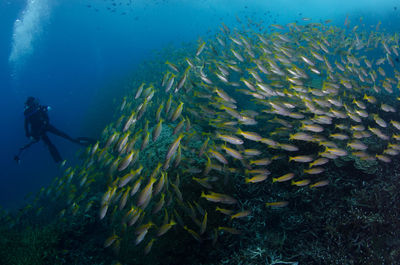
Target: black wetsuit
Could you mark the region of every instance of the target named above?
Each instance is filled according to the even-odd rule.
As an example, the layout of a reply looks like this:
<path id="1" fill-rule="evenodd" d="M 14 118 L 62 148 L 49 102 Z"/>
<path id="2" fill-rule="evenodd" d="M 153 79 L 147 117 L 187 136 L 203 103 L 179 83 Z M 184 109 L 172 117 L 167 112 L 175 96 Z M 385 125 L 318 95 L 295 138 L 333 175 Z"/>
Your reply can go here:
<path id="1" fill-rule="evenodd" d="M 48 148 L 55 162 L 59 163 L 62 159 L 56 147 L 50 140 L 46 133 L 49 132 L 59 136 L 76 143 L 80 143 L 75 139 L 71 138 L 70 136 L 63 132 L 59 130 L 49 123 L 48 106 L 37 105 L 29 107 L 24 111 L 25 121 L 25 132 L 27 137 L 33 137 L 37 143 L 41 138 Z"/>

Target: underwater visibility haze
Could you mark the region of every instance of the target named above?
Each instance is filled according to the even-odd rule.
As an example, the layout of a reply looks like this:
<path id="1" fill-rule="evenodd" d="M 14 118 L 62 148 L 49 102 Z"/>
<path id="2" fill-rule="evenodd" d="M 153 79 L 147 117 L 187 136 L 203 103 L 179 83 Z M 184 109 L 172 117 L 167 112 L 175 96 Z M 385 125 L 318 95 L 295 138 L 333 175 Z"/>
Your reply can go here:
<path id="1" fill-rule="evenodd" d="M 399 264 L 400 256 L 400 165 L 400 44 L 400 0 L 357 1 L 165 0 L 39 0 L 13 1 L 1 0 L 0 5 L 0 78 L 2 86 L 1 130 L 0 264 L 328 264 Z M 31 125 L 26 136 L 25 120 Z"/>

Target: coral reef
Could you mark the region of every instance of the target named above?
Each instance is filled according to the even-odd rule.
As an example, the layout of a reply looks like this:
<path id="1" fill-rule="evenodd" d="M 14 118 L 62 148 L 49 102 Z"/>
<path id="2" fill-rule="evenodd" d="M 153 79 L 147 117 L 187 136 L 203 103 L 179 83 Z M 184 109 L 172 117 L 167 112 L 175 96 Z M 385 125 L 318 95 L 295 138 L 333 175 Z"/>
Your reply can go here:
<path id="1" fill-rule="evenodd" d="M 48 227 L 27 227 L 22 230 L 13 229 L 11 230 L 1 227 L 0 248 L 0 264 L 6 264 L 31 265 L 36 265 L 49 264 L 57 254 L 56 245 L 58 240 L 55 228 L 47 226 Z"/>

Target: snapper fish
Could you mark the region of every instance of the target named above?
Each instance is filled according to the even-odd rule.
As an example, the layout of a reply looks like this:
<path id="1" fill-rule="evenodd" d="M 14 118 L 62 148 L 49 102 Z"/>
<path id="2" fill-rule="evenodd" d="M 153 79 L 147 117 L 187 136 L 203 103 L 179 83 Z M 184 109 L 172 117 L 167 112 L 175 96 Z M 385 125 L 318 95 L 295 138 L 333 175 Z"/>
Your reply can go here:
<path id="1" fill-rule="evenodd" d="M 245 184 L 242 188 L 255 191 L 271 184 L 271 200 L 264 205 L 269 208 L 287 207 L 288 201 L 273 199 L 277 187 L 291 193 L 309 186 L 312 191 L 329 184 L 328 180 L 311 179 L 323 175 L 329 162 L 340 158 L 375 162 L 379 164 L 395 161 L 400 151 L 400 124 L 395 117 L 397 105 L 395 94 L 400 87 L 400 73 L 395 67 L 398 54 L 398 36 L 371 29 L 367 32 L 361 27 L 343 28 L 316 23 L 301 25 L 293 23 L 283 26 L 270 27 L 273 32 L 255 33 L 250 30 L 231 30 L 224 24 L 216 37 L 198 42 L 193 49 L 183 50 L 167 62 L 151 64 L 151 76 L 159 75 L 159 82 L 145 82 L 134 80 L 128 93 L 117 108 L 118 117 L 104 129 L 97 143 L 86 151 L 82 167 L 70 168 L 39 196 L 49 196 L 67 204 L 57 216 L 65 218 L 69 211 L 76 216 L 85 210 L 88 215 L 97 197 L 99 217 L 112 236 L 106 239 L 106 245 L 117 250 L 120 246 L 127 250 L 128 234 L 135 235 L 135 241 L 147 255 L 169 230 L 184 230 L 199 242 L 215 240 L 220 233 L 238 234 L 237 225 L 252 216 L 250 211 L 241 209 L 235 196 L 235 185 L 226 185 L 232 181 Z M 295 172 L 276 172 L 277 168 L 293 166 L 297 167 Z M 227 215 L 232 222 L 230 226 L 223 225 Z M 210 204 L 216 204 L 215 212 L 210 211 Z M 337 163 L 331 163 L 329 167 L 332 171 Z M 275 177 L 269 180 L 273 168 Z"/>

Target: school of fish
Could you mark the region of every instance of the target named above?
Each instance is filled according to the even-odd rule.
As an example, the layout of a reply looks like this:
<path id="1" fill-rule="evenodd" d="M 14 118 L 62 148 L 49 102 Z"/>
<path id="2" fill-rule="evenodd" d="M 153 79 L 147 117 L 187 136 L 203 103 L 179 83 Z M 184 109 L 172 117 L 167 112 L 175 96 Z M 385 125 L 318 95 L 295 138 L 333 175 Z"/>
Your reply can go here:
<path id="1" fill-rule="evenodd" d="M 231 183 L 238 182 L 248 185 L 287 185 L 292 189 L 319 189 L 329 184 L 325 169 L 333 160 L 348 157 L 354 160 L 376 160 L 380 163 L 389 163 L 400 153 L 400 118 L 397 114 L 400 84 L 399 59 L 399 35 L 379 30 L 380 24 L 373 28 L 332 26 L 328 23 L 311 23 L 304 25 L 293 23 L 285 25 L 273 25 L 266 33 L 232 30 L 223 24 L 214 39 L 199 42 L 197 49 L 183 57 L 166 61 L 164 74 L 155 82 L 139 81 L 132 86 L 131 93 L 124 98 L 118 110 L 117 121 L 104 128 L 101 139 L 86 150 L 86 159 L 81 167 L 67 168 L 62 177 L 56 179 L 46 192 L 48 196 L 65 199 L 65 207 L 60 208 L 59 216 L 95 211 L 99 219 L 110 227 L 104 246 L 118 250 L 125 241 L 149 254 L 153 245 L 172 229 L 180 229 L 200 242 L 208 240 L 214 244 L 222 233 L 241 234 L 240 228 L 235 227 L 235 220 L 251 215 L 252 211 L 240 207 Z M 264 209 L 286 207 L 291 201 L 263 201 Z M 273 163 L 285 163 L 286 172 L 273 172 Z"/>

